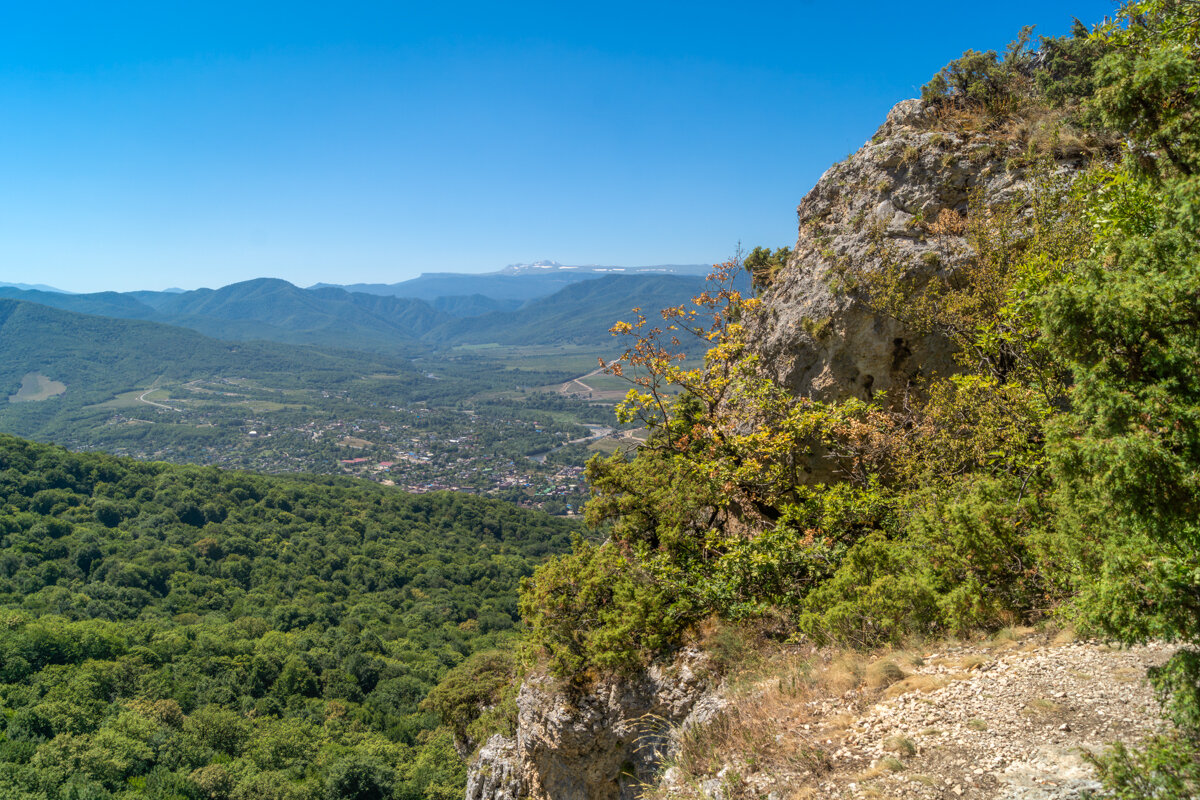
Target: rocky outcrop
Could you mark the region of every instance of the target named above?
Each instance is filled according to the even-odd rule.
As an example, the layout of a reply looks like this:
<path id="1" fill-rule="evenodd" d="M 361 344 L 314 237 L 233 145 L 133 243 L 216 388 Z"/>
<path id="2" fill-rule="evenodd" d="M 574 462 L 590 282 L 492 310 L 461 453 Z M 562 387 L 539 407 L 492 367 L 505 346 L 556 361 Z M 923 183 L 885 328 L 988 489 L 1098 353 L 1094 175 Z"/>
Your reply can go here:
<path id="1" fill-rule="evenodd" d="M 873 138 L 851 157 L 829 169 L 798 206 L 799 236 L 792 258 L 763 295 L 764 313 L 751 337 L 769 371 L 796 394 L 823 401 L 855 396 L 866 399 L 886 390 L 895 398 L 916 376 L 947 373 L 954 369 L 951 345 L 939 336 L 923 336 L 868 308 L 844 280 L 847 264 L 858 270 L 880 269 L 885 262 L 902 265 L 909 275 L 947 275 L 971 257 L 963 220 L 975 192 L 986 206 L 1020 197 L 1025 188 L 1020 145 L 985 133 L 945 129 L 921 100 L 906 100 L 894 107 Z M 1064 157 L 1061 166 L 1074 167 L 1079 158 Z"/>
<path id="2" fill-rule="evenodd" d="M 495 735 L 480 751 L 470 768 L 466 800 L 634 800 L 643 786 L 654 782 L 663 762 L 677 746 L 682 731 L 717 714 L 723 703 L 711 689 L 713 675 L 703 654 L 689 648 L 668 665 L 654 666 L 634 678 L 605 680 L 584 691 L 563 686 L 545 675 L 527 680 L 519 692 L 517 733 L 513 739 Z"/>
<path id="3" fill-rule="evenodd" d="M 763 293 L 762 313 L 748 323 L 760 364 L 795 394 L 819 400 L 871 399 L 885 390 L 895 400 L 918 378 L 955 370 L 951 343 L 934 335 L 923 335 L 870 308 L 852 287 L 853 272 L 898 265 L 915 278 L 948 276 L 972 258 L 965 217 L 976 197 L 985 206 L 1022 198 L 1027 188 L 1020 145 L 982 132 L 949 129 L 918 99 L 896 105 L 873 138 L 851 157 L 827 171 L 799 205 L 799 235 L 793 256 Z M 494 736 L 478 753 L 471 767 L 466 800 L 631 800 L 658 778 L 659 771 L 678 746 L 682 732 L 722 712 L 723 704 L 700 652 L 686 651 L 668 666 L 657 666 L 632 679 L 601 682 L 584 693 L 564 688 L 545 676 L 528 679 L 519 691 L 517 732 L 513 738 Z M 712 776 L 705 795 L 718 798 L 723 776 Z M 1082 164 L 1082 156 L 1062 157 L 1058 166 L 1073 169 Z"/>

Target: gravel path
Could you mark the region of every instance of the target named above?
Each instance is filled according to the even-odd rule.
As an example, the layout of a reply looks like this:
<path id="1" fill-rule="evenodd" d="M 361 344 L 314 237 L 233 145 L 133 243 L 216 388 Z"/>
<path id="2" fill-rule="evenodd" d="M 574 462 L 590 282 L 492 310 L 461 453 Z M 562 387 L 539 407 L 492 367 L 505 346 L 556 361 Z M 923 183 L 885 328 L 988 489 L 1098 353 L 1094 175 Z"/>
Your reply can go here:
<path id="1" fill-rule="evenodd" d="M 1002 653 L 967 647 L 925 656 L 923 665 L 907 670 L 916 677 L 892 687 L 893 694 L 909 684 L 924 684 L 924 689 L 895 694 L 859 714 L 846 731 L 830 732 L 824 742 L 833 758 L 834 769 L 819 779 L 822 797 L 983 798 L 1001 800 L 1066 800 L 1080 797 L 1084 790 L 1099 788 L 1080 750 L 1100 751 L 1112 741 L 1134 742 L 1162 726 L 1160 710 L 1145 679 L 1146 668 L 1165 662 L 1176 649 L 1163 643 L 1117 651 L 1094 641 L 1062 644 L 1024 644 Z"/>

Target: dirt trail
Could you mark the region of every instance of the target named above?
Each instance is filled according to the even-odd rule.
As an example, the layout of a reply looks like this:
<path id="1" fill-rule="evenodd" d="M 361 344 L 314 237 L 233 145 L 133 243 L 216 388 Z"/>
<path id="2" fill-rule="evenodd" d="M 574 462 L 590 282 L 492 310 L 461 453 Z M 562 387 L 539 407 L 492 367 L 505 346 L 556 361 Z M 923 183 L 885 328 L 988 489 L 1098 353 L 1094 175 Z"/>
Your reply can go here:
<path id="1" fill-rule="evenodd" d="M 1147 668 L 1165 663 L 1177 647 L 1162 643 L 1118 650 L 1096 641 L 1053 642 L 1040 635 L 1004 642 L 950 647 L 901 666 L 905 677 L 884 691 L 863 689 L 822 697 L 785 709 L 775 720 L 775 745 L 785 752 L 822 753 L 815 771 L 811 762 L 794 772 L 739 764 L 727 765 L 723 772 L 735 771 L 753 795 L 768 798 L 884 798 L 912 800 L 1075 800 L 1101 788 L 1083 752 L 1101 753 L 1112 742 L 1134 743 L 1165 727 L 1161 709 L 1146 680 Z M 668 796 L 722 800 L 722 774 L 698 781 L 699 792 L 667 791 Z"/>

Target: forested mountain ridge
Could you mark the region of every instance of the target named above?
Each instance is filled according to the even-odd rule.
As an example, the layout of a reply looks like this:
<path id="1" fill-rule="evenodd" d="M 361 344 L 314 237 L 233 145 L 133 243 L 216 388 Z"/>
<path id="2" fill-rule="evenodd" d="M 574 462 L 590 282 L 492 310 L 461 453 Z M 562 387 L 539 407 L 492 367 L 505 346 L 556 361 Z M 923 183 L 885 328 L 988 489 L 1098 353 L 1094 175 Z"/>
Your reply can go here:
<path id="1" fill-rule="evenodd" d="M 460 797 L 463 776 L 449 734 L 420 702 L 445 671 L 472 653 L 501 645 L 515 623 L 516 584 L 543 556 L 565 549 L 573 524 L 498 502 L 445 493 L 415 497 L 358 481 L 281 478 L 77 454 L 0 435 L 0 794 L 7 798 L 159 798 Z"/>
<path id="2" fill-rule="evenodd" d="M 574 283 L 549 296 L 531 300 L 515 310 L 446 321 L 425 334 L 424 340 L 431 345 L 438 342 L 456 343 L 492 342 L 511 345 L 531 343 L 562 344 L 601 344 L 612 341 L 607 329 L 618 319 L 629 314 L 632 307 L 658 308 L 687 302 L 706 288 L 705 280 L 694 276 L 636 276 L 615 275 Z"/>
<path id="3" fill-rule="evenodd" d="M 268 342 L 233 342 L 216 340 L 185 328 L 142 320 L 125 320 L 58 310 L 35 303 L 0 299 L 0 390 L 7 395 L 15 394 L 25 373 L 46 370 L 52 379 L 70 384 L 71 398 L 93 403 L 109 399 L 114 391 L 122 391 L 158 375 L 178 379 L 218 375 L 278 373 L 294 375 L 297 381 L 310 376 L 334 387 L 348 377 L 384 370 L 414 373 L 406 360 L 392 357 L 282 345 Z"/>
<path id="4" fill-rule="evenodd" d="M 438 295 L 425 299 L 351 291 L 331 286 L 302 289 L 282 280 L 264 278 L 236 283 L 216 290 L 202 289 L 184 292 L 108 292 L 74 295 L 0 287 L 0 297 L 29 301 L 67 311 L 161 323 L 192 329 L 208 336 L 229 340 L 261 340 L 402 355 L 465 344 L 575 344 L 604 347 L 610 343 L 608 329 L 614 318 L 643 300 L 656 304 L 682 304 L 704 288 L 704 278 L 693 275 L 598 275 L 578 280 L 562 279 L 553 291 L 518 300 L 503 291 L 487 296 L 488 285 L 463 285 L 460 279 L 451 287 L 460 292 L 470 287 L 474 294 Z M 528 276 L 505 276 L 505 283 Z"/>

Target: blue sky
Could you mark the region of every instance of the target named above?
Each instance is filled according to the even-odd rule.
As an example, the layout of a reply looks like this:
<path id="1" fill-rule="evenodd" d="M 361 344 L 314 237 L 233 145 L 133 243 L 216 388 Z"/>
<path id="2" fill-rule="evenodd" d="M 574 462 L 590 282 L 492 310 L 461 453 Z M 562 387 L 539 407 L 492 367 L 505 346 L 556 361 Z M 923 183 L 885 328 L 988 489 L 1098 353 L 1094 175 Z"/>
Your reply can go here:
<path id="1" fill-rule="evenodd" d="M 44 283 L 75 291 L 211 287 L 265 275 L 298 283 L 396 282 L 426 271 L 491 271 L 510 263 L 549 258 L 566 263 L 707 263 L 727 257 L 738 244 L 790 245 L 795 239 L 795 206 L 824 170 L 867 140 L 893 103 L 914 95 L 939 67 L 966 49 L 1001 49 L 1025 23 L 1048 35 L 1067 32 L 1074 15 L 1091 24 L 1114 10 L 1112 2 L 740 3 L 353 3 L 186 3 L 161 0 L 151 3 L 5 3 L 0 13 L 0 281 Z"/>

